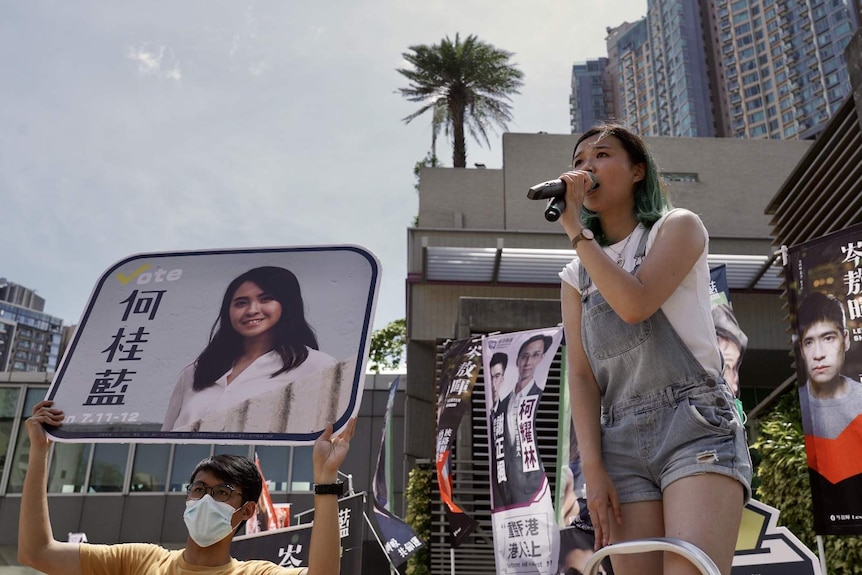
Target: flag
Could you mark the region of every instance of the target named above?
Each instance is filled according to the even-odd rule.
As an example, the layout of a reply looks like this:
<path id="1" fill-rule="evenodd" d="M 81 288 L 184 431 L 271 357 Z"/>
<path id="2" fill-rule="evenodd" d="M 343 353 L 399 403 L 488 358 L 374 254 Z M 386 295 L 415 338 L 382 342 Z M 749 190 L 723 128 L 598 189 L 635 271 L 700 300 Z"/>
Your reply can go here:
<path id="1" fill-rule="evenodd" d="M 438 427 L 436 443 L 436 463 L 438 482 L 442 500 L 446 507 L 451 547 L 459 547 L 479 524 L 464 512 L 453 500 L 453 483 L 451 475 L 450 459 L 451 451 L 459 425 L 468 406 L 472 392 L 481 364 L 482 350 L 481 338 L 471 338 L 450 343 L 444 352 L 441 374 L 438 384 L 439 393 L 438 410 Z"/>
<path id="2" fill-rule="evenodd" d="M 246 522 L 246 534 L 251 534 L 280 528 L 277 513 L 270 495 L 266 481 L 264 477 L 259 458 L 255 451 L 255 464 L 260 474 L 262 481 L 262 490 L 258 500 L 256 515 Z"/>
<path id="3" fill-rule="evenodd" d="M 390 445 L 386 443 L 387 434 L 390 429 L 391 416 L 400 378 L 396 377 L 390 386 L 386 410 L 384 417 L 383 430 L 373 482 L 373 509 L 379 537 L 392 564 L 397 567 L 404 563 L 410 556 L 420 549 L 423 545 L 409 525 L 390 511 L 387 472 L 389 465 L 389 451 Z"/>

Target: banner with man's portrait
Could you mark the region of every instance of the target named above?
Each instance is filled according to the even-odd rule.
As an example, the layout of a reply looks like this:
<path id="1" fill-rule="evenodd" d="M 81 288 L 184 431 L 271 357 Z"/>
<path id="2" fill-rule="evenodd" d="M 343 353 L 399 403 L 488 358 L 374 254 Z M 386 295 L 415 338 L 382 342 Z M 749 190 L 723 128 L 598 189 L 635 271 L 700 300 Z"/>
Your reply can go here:
<path id="1" fill-rule="evenodd" d="M 787 292 L 790 311 L 802 417 L 812 494 L 815 531 L 819 534 L 862 534 L 862 431 L 862 224 L 789 248 L 786 261 Z"/>
<path id="2" fill-rule="evenodd" d="M 540 456 L 535 431 L 535 419 L 539 403 L 546 384 L 550 367 L 562 339 L 562 327 L 550 328 L 483 337 L 483 363 L 489 432 L 493 536 L 497 569 L 499 574 L 532 573 L 553 573 L 557 565 L 559 549 L 559 533 L 550 488 Z"/>
<path id="3" fill-rule="evenodd" d="M 356 246 L 320 246 L 140 254 L 124 259 L 108 269 L 98 281 L 46 397 L 65 413 L 64 425 L 47 430 L 56 440 L 70 442 L 309 443 L 331 423 L 340 429 L 359 408 L 380 274 L 379 263 L 371 252 Z"/>

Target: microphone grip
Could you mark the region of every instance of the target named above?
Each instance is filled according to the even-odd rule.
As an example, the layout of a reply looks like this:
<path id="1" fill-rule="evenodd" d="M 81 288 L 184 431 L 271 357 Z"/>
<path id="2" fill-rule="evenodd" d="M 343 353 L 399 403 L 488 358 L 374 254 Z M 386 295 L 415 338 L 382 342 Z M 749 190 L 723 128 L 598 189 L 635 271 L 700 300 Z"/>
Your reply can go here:
<path id="1" fill-rule="evenodd" d="M 557 221 L 565 209 L 566 205 L 565 199 L 563 195 L 560 195 L 549 199 L 547 206 L 544 212 L 544 216 L 547 221 L 552 222 Z"/>

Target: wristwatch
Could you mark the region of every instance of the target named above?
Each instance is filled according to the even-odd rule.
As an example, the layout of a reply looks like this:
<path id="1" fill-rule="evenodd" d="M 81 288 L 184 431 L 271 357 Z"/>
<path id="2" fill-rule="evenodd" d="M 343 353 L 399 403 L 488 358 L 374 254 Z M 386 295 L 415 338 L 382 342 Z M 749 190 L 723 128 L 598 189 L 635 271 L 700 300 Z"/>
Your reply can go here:
<path id="1" fill-rule="evenodd" d="M 581 232 L 572 239 L 571 244 L 573 249 L 576 249 L 578 243 L 582 240 L 593 240 L 595 236 L 593 232 L 588 228 L 582 228 Z"/>
<path id="2" fill-rule="evenodd" d="M 339 482 L 332 484 L 314 484 L 314 495 L 335 495 L 339 497 L 342 497 L 344 493 L 344 482 Z"/>

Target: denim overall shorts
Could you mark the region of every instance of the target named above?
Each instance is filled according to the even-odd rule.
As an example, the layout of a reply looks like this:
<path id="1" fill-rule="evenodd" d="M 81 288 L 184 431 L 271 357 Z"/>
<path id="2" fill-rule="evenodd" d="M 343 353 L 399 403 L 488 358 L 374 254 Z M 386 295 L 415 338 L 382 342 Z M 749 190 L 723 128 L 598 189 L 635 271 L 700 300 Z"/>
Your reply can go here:
<path id="1" fill-rule="evenodd" d="M 626 503 L 661 499 L 664 488 L 678 479 L 704 473 L 718 473 L 734 478 L 744 486 L 746 503 L 751 495 L 751 462 L 744 429 L 728 386 L 721 377 L 708 374 L 676 332 L 661 309 L 639 324 L 628 324 L 617 315 L 597 290 L 587 293 L 592 281 L 582 265 L 579 276 L 582 296 L 582 339 L 585 351 L 602 393 L 602 454 L 605 467 L 614 483 L 621 503 Z M 648 232 L 643 232 L 635 257 L 635 272 L 645 256 Z"/>

